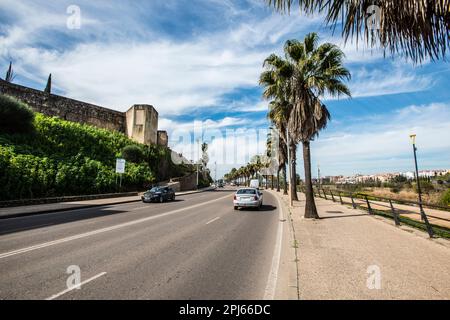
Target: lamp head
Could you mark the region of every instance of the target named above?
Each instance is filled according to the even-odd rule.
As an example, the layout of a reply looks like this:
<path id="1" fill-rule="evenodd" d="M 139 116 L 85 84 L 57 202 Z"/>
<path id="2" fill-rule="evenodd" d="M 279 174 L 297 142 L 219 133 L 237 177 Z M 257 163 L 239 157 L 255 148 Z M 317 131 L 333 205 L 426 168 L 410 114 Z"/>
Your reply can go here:
<path id="1" fill-rule="evenodd" d="M 411 134 L 410 137 L 412 144 L 415 144 L 416 136 L 416 134 Z"/>

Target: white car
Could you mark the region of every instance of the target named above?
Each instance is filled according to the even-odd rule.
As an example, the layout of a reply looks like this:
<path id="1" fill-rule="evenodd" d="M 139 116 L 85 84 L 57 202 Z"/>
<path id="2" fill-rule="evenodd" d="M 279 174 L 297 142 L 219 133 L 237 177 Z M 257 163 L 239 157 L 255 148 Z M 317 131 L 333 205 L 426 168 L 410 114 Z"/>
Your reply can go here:
<path id="1" fill-rule="evenodd" d="M 238 210 L 240 208 L 256 208 L 260 209 L 263 204 L 263 193 L 258 190 L 259 189 L 253 188 L 241 188 L 235 193 L 233 202 L 234 210 Z"/>

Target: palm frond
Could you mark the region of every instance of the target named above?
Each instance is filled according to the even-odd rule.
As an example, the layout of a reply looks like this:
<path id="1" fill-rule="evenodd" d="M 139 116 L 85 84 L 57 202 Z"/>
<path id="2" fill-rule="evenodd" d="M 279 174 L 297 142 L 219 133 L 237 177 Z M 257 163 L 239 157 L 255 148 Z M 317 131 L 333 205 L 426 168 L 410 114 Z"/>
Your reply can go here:
<path id="1" fill-rule="evenodd" d="M 302 11 L 308 14 L 315 13 L 325 13 L 325 22 L 335 30 L 338 25 L 342 25 L 342 35 L 346 42 L 351 38 L 356 38 L 356 44 L 361 37 L 368 44 L 373 47 L 378 45 L 388 51 L 393 55 L 398 53 L 410 58 L 416 62 L 421 62 L 427 58 L 436 59 L 446 59 L 446 54 L 450 41 L 450 0 L 315 0 L 265 0 L 269 5 L 281 12 L 290 12 L 293 5 L 297 4 Z M 375 21 L 376 25 L 371 24 Z"/>

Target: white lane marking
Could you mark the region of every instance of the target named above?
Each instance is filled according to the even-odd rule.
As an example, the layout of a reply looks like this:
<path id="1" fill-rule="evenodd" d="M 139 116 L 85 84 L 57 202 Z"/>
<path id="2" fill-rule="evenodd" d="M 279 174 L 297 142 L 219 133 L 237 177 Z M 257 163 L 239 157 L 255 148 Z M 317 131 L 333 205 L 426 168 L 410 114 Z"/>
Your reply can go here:
<path id="1" fill-rule="evenodd" d="M 281 250 L 283 235 L 283 229 L 284 225 L 281 221 L 284 219 L 282 206 L 279 197 L 275 196 L 277 200 L 278 204 L 279 215 L 279 219 L 277 231 L 276 243 L 275 245 L 271 268 L 268 278 L 263 300 L 273 300 L 275 296 L 276 287 L 278 278 L 279 267 L 281 258 Z"/>
<path id="2" fill-rule="evenodd" d="M 213 219 L 206 223 L 206 225 L 207 225 L 220 219 L 222 217 L 217 217 Z"/>
<path id="3" fill-rule="evenodd" d="M 81 286 L 86 284 L 106 274 L 106 272 L 103 272 L 86 280 L 75 286 L 69 288 L 47 298 L 44 300 L 53 300 L 75 289 L 81 288 Z"/>
<path id="4" fill-rule="evenodd" d="M 229 193 L 228 195 L 215 199 L 201 203 L 167 212 L 162 214 L 131 221 L 129 222 L 123 223 L 109 227 L 103 228 L 80 234 L 56 240 L 39 244 L 32 246 L 8 252 L 0 254 L 0 259 L 31 251 L 71 241 L 106 232 L 119 229 L 155 219 L 171 215 L 187 210 L 203 206 L 223 199 L 227 198 L 231 196 Z"/>

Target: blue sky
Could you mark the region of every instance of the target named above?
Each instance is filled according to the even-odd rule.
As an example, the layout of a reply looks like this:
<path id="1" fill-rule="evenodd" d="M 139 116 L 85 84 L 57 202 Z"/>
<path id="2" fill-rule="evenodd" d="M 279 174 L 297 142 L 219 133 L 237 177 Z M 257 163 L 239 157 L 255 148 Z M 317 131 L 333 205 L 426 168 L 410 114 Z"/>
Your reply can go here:
<path id="1" fill-rule="evenodd" d="M 390 172 L 411 170 L 413 165 L 408 135 L 414 131 L 418 136 L 420 166 L 424 169 L 450 168 L 450 66 L 448 62 L 425 62 L 418 66 L 401 57 L 383 56 L 383 52 L 352 43 L 344 44 L 338 32 L 334 35 L 324 24 L 321 16 L 304 16 L 294 11 L 290 16 L 278 14 L 266 6 L 264 0 L 235 1 L 231 0 L 97 1 L 24 1 L 0 0 L 0 65 L 6 71 L 8 62 L 12 59 L 17 76 L 14 82 L 43 90 L 49 73 L 53 74 L 53 86 L 56 93 L 122 111 L 137 103 L 153 104 L 157 109 L 160 117 L 160 129 L 167 130 L 172 138 L 171 145 L 189 158 L 195 157 L 195 148 L 179 143 L 176 130 L 193 131 L 194 121 L 201 121 L 204 130 L 263 129 L 268 127 L 266 118 L 267 102 L 262 100 L 258 80 L 264 58 L 273 52 L 281 54 L 283 43 L 288 39 L 301 39 L 309 32 L 318 32 L 322 42 L 328 41 L 340 45 L 346 54 L 345 63 L 353 75 L 349 84 L 354 98 L 324 101 L 332 113 L 332 121 L 328 127 L 312 145 L 313 168 L 320 164 L 323 175 Z M 242 162 L 224 163 L 223 157 L 216 157 L 217 149 L 221 148 L 224 155 L 233 151 L 216 139 L 210 142 L 212 163 L 218 161 L 218 176 Z M 81 11 L 81 29 L 67 29 L 67 7 L 77 5 Z M 249 141 L 257 147 L 256 153 L 264 150 L 263 138 Z M 302 173 L 301 151 L 299 152 L 298 170 Z M 253 151 L 241 151 L 238 144 L 239 153 L 246 152 L 249 157 Z"/>

